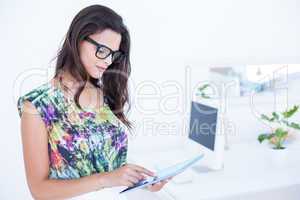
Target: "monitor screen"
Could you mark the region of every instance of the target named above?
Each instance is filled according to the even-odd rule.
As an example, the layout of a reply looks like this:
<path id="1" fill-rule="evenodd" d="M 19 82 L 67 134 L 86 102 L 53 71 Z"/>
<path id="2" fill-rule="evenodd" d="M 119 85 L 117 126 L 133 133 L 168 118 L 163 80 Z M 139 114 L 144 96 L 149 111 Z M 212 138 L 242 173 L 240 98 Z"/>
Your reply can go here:
<path id="1" fill-rule="evenodd" d="M 218 110 L 215 108 L 199 103 L 192 101 L 191 108 L 190 119 L 189 134 L 189 138 L 198 143 L 213 151 L 214 151 L 215 147 L 215 141 L 217 120 L 217 116 Z"/>

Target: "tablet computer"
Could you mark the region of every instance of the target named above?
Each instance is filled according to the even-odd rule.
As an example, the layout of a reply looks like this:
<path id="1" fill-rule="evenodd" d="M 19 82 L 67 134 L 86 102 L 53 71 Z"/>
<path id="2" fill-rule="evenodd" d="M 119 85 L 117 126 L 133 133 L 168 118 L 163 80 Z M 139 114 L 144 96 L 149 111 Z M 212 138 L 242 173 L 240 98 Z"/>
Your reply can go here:
<path id="1" fill-rule="evenodd" d="M 158 182 L 162 181 L 179 174 L 180 173 L 181 173 L 189 167 L 198 161 L 203 158 L 204 154 L 203 154 L 193 158 L 180 163 L 174 165 L 164 169 L 157 172 L 155 177 L 151 177 L 141 181 L 137 183 L 133 186 L 127 188 L 121 191 L 120 193 L 124 193 L 130 191 L 132 191 L 136 189 L 145 187 L 149 185 L 154 184 Z"/>

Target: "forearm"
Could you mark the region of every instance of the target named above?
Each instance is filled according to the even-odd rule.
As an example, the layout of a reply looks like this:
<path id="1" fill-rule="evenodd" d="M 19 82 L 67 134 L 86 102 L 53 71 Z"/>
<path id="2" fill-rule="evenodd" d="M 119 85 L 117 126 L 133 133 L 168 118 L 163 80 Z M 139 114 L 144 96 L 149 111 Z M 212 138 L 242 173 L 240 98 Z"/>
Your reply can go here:
<path id="1" fill-rule="evenodd" d="M 81 195 L 86 193 L 95 191 L 100 189 L 101 188 L 105 187 L 104 180 L 104 173 L 100 173 L 102 174 L 96 174 L 89 176 L 84 177 L 77 179 L 66 180 L 52 179 L 48 179 L 40 182 L 35 185 L 33 185 L 30 187 L 32 195 L 36 200 L 57 200 L 66 199 Z"/>

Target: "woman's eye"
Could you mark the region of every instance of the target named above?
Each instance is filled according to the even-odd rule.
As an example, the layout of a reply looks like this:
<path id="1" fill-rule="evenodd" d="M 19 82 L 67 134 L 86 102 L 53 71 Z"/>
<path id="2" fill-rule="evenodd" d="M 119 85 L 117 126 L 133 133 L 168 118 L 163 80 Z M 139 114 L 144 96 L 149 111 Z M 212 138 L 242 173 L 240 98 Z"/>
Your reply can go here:
<path id="1" fill-rule="evenodd" d="M 99 48 L 98 51 L 100 53 L 106 53 L 106 50 L 103 48 Z"/>

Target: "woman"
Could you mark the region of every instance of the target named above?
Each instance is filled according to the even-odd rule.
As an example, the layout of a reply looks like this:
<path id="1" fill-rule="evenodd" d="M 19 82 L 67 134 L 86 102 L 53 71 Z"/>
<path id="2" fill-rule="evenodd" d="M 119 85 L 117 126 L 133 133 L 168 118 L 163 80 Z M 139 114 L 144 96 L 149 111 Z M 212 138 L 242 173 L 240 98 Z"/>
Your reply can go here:
<path id="1" fill-rule="evenodd" d="M 131 124 L 124 114 L 124 106 L 129 103 L 127 83 L 130 72 L 130 37 L 121 17 L 109 8 L 98 5 L 93 5 L 82 10 L 76 15 L 71 24 L 61 49 L 58 54 L 57 59 L 55 75 L 50 81 L 36 88 L 19 98 L 18 103 L 19 114 L 21 118 L 21 124 L 23 151 L 27 180 L 32 196 L 36 199 L 63 199 L 70 198 L 105 188 L 117 186 L 130 186 L 149 176 L 154 176 L 154 172 L 137 165 L 126 163 L 127 149 L 127 135 L 125 131 L 126 126 L 130 131 Z M 148 187 L 150 191 L 159 191 L 167 181 L 164 181 Z"/>

